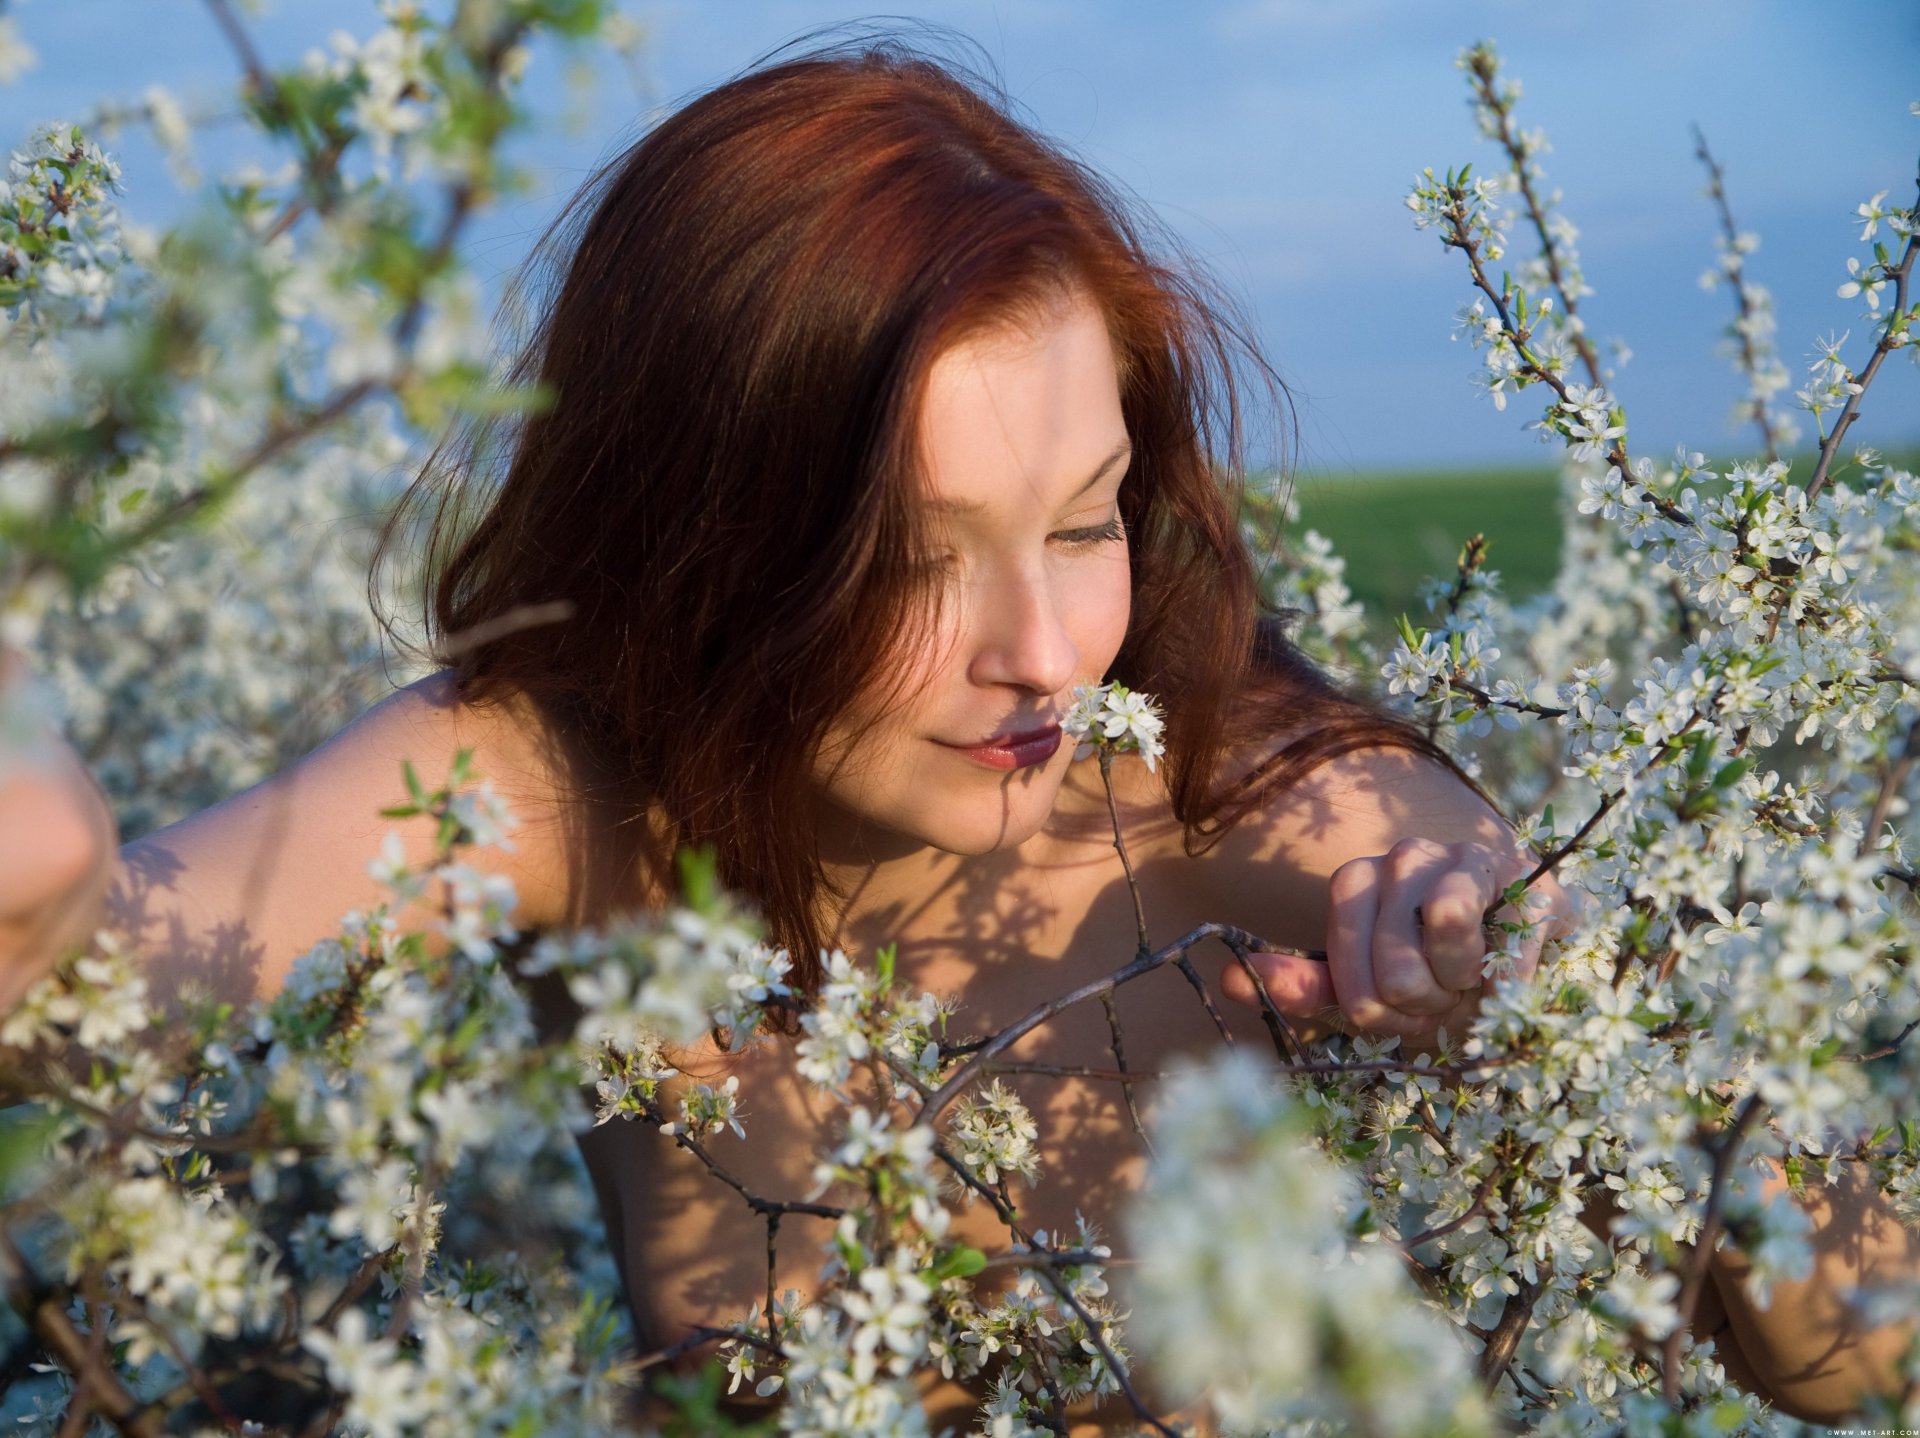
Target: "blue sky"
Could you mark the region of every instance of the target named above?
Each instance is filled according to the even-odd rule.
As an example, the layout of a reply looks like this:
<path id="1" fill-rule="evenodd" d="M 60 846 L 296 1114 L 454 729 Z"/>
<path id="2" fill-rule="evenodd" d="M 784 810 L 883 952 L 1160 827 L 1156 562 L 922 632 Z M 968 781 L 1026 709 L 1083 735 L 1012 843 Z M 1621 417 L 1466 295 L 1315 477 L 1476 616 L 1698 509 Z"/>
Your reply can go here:
<path id="1" fill-rule="evenodd" d="M 1856 303 L 1835 297 L 1847 256 L 1865 253 L 1848 218 L 1877 189 L 1910 198 L 1920 149 L 1920 5 L 1913 0 L 1446 0 L 1103 0 L 895 0 L 897 13 L 952 26 L 977 41 L 1033 120 L 1146 201 L 1247 305 L 1261 340 L 1300 400 L 1305 475 L 1357 467 L 1526 462 L 1542 455 L 1521 402 L 1500 413 L 1470 390 L 1473 354 L 1449 339 L 1453 311 L 1468 295 L 1459 260 L 1411 226 L 1402 198 L 1420 168 L 1492 159 L 1475 132 L 1453 57 L 1464 43 L 1492 37 L 1525 87 L 1522 121 L 1545 128 L 1555 148 L 1543 160 L 1581 234 L 1593 332 L 1626 339 L 1635 355 L 1617 381 L 1639 453 L 1748 444 L 1726 419 L 1738 389 L 1714 347 L 1730 301 L 1697 287 L 1715 235 L 1689 130 L 1700 122 L 1725 165 L 1739 222 L 1763 236 L 1751 273 L 1776 294 L 1782 355 L 1799 372 L 1816 334 L 1851 329 L 1858 353 L 1867 328 Z M 592 104 L 583 104 L 556 54 L 540 53 L 528 73 L 528 100 L 547 119 L 520 154 L 539 169 L 545 189 L 484 218 L 466 251 L 483 276 L 508 271 L 570 189 L 662 105 L 719 81 L 800 32 L 869 13 L 819 0 L 653 0 L 628 6 L 651 33 L 636 72 L 608 63 Z M 17 0 L 10 10 L 41 63 L 0 95 L 0 131 L 11 141 L 37 120 L 80 115 L 95 99 L 132 96 L 154 81 L 213 105 L 235 69 L 206 8 L 194 0 Z M 281 0 L 251 22 L 268 57 L 288 62 L 341 27 L 364 35 L 374 24 L 371 0 Z M 1920 442 L 1920 374 L 1903 362 L 1884 374 L 1856 436 L 1877 443 Z M 131 215 L 156 224 L 177 210 L 178 190 L 137 135 L 120 142 Z M 223 153 L 216 133 L 202 150 L 210 164 Z"/>

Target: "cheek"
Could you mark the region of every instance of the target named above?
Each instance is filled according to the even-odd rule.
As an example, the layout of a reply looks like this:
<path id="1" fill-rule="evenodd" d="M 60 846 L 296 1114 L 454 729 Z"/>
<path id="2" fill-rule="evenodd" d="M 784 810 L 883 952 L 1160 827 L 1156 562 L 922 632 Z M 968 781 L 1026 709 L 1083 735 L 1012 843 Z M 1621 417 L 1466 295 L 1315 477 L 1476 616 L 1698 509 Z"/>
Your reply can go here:
<path id="1" fill-rule="evenodd" d="M 849 706 L 848 713 L 875 725 L 864 742 L 869 746 L 884 745 L 905 732 L 918 732 L 922 715 L 938 707 L 934 695 L 963 664 L 960 641 L 950 619 L 941 626 L 925 625 L 909 636 L 897 637 L 876 666 L 872 682 Z"/>
<path id="2" fill-rule="evenodd" d="M 1132 590 L 1130 565 L 1123 554 L 1118 561 L 1106 566 L 1097 583 L 1088 586 L 1089 610 L 1084 631 L 1083 654 L 1090 660 L 1098 656 L 1102 672 L 1122 645 L 1130 623 Z"/>

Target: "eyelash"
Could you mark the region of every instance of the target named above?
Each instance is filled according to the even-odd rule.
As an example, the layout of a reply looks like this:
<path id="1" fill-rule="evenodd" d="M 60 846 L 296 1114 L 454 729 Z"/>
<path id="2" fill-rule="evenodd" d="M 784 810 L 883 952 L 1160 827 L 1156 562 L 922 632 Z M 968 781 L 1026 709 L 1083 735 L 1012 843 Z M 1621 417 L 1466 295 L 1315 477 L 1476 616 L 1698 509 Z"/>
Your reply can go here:
<path id="1" fill-rule="evenodd" d="M 1070 546 L 1077 548 L 1118 541 L 1125 537 L 1125 532 L 1121 519 L 1117 516 L 1105 524 L 1094 528 L 1062 532 L 1059 537 Z"/>
<path id="2" fill-rule="evenodd" d="M 1102 544 L 1117 542 L 1125 538 L 1126 532 L 1121 519 L 1118 515 L 1103 525 L 1090 528 L 1057 532 L 1053 537 L 1059 539 L 1071 549 L 1089 549 Z M 949 562 L 947 558 L 922 561 L 914 567 L 923 575 L 944 572 Z"/>

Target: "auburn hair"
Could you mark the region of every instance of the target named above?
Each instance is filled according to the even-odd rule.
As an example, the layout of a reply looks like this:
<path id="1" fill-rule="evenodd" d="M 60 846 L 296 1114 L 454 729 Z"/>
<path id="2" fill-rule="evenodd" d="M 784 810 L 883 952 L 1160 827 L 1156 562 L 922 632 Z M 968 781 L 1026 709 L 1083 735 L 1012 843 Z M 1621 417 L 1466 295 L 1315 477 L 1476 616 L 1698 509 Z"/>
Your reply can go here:
<path id="1" fill-rule="evenodd" d="M 409 500 L 426 502 L 427 633 L 470 703 L 528 699 L 566 746 L 581 801 L 614 805 L 633 838 L 631 858 L 670 884 L 679 846 L 711 846 L 722 883 L 754 902 L 805 991 L 819 982 L 825 876 L 810 831 L 810 766 L 820 740 L 916 616 L 918 408 L 930 366 L 946 346 L 1076 287 L 1099 304 L 1111 333 L 1133 457 L 1118 496 L 1132 561 L 1132 622 L 1108 677 L 1158 697 L 1167 716 L 1165 776 L 1189 852 L 1199 853 L 1253 806 L 1327 757 L 1365 745 L 1400 745 L 1452 764 L 1420 731 L 1320 672 L 1286 637 L 1290 617 L 1267 606 L 1240 519 L 1250 384 L 1279 413 L 1286 394 L 1240 323 L 1190 263 L 1102 179 L 1016 118 L 994 86 L 960 65 L 891 39 L 866 38 L 764 63 L 682 105 L 591 177 L 548 230 L 507 300 L 533 323 L 512 351 L 506 378 L 544 396 L 528 414 L 470 421 L 436 447 Z M 1230 749 L 1298 731 L 1248 775 L 1219 780 Z M 410 502 L 387 528 L 386 548 L 415 506 Z M 565 617 L 516 628 L 527 613 Z"/>

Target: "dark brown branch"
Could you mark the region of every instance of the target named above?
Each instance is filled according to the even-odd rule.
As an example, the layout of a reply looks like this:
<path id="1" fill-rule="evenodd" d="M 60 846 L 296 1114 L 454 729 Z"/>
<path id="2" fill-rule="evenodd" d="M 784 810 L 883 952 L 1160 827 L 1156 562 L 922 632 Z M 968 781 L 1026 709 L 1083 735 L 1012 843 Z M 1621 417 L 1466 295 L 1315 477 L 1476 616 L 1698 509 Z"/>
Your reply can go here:
<path id="1" fill-rule="evenodd" d="M 1858 416 L 1861 401 L 1887 356 L 1895 347 L 1893 336 L 1895 326 L 1905 315 L 1908 281 L 1920 248 L 1920 232 L 1909 237 L 1898 265 L 1891 270 L 1894 292 L 1887 322 L 1865 369 L 1851 380 L 1857 387 L 1849 397 L 1831 432 L 1823 442 L 1806 490 L 1809 500 L 1816 496 L 1826 483 L 1834 456 L 1844 435 Z"/>
<path id="2" fill-rule="evenodd" d="M 1098 748 L 1098 761 L 1113 830 L 1113 845 L 1120 859 L 1128 886 L 1136 921 L 1137 939 L 1136 956 L 1147 954 L 1151 948 L 1141 895 L 1125 844 L 1111 778 L 1113 750 L 1104 744 Z"/>
<path id="3" fill-rule="evenodd" d="M 1907 1035 L 1920 1028 L 1920 1019 L 1915 1019 L 1890 1040 L 1876 1048 L 1868 1048 L 1864 1054 L 1834 1054 L 1835 1064 L 1872 1064 L 1876 1058 L 1886 1058 L 1891 1054 L 1897 1054 L 1902 1043 L 1907 1043 Z"/>
<path id="4" fill-rule="evenodd" d="M 1235 926 L 1212 922 L 1202 924 L 1157 952 L 1145 953 L 1116 970 L 1042 1004 L 987 1039 L 958 1070 L 926 1102 L 916 1120 L 934 1120 L 989 1061 L 1026 1034 L 1079 1003 L 1100 995 L 1175 961 L 1205 939 L 1230 937 L 1251 952 L 1294 952 L 1270 944 Z"/>
<path id="5" fill-rule="evenodd" d="M 1492 1394 L 1506 1375 L 1517 1353 L 1519 1344 L 1527 1329 L 1533 1310 L 1545 1286 L 1522 1279 L 1516 1292 L 1508 1296 L 1497 1321 L 1483 1348 L 1478 1364 L 1478 1371 L 1485 1393 Z"/>
<path id="6" fill-rule="evenodd" d="M 1502 293 L 1495 289 L 1486 275 L 1477 240 L 1467 225 L 1464 195 L 1456 190 L 1447 215 L 1453 231 L 1447 242 L 1466 253 L 1472 283 L 1493 303 L 1505 334 L 1513 344 L 1528 378 L 1545 384 L 1564 402 L 1570 394 L 1566 382 L 1536 360 L 1527 346 L 1527 336 L 1514 323 Z M 1635 475 L 1622 441 L 1615 440 L 1606 453 L 1606 463 L 1619 470 L 1624 480 L 1635 486 L 1667 521 L 1684 528 L 1695 528 L 1695 521 L 1671 499 L 1650 489 Z"/>
<path id="7" fill-rule="evenodd" d="M 1109 1028 L 1110 1044 L 1118 1067 L 1116 1075 L 1121 1085 L 1124 1103 L 1133 1130 L 1150 1156 L 1154 1155 L 1154 1148 L 1147 1134 L 1137 1105 L 1133 1080 L 1128 1070 L 1123 1032 L 1112 993 L 1108 991 L 1100 996 Z M 1105 1071 L 1083 1070 L 1082 1076 L 1091 1076 L 1098 1071 L 1104 1076 Z"/>
<path id="8" fill-rule="evenodd" d="M 781 1346 L 743 1327 L 737 1328 L 701 1325 L 691 1329 L 685 1337 L 674 1343 L 652 1351 L 631 1361 L 628 1370 L 637 1373 L 673 1360 L 689 1352 L 714 1342 L 736 1341 L 784 1360 L 785 1354 Z"/>
<path id="9" fill-rule="evenodd" d="M 987 1066 L 983 1074 L 1025 1073 L 1058 1078 L 1082 1078 L 1120 1083 L 1126 1085 L 1146 1079 L 1157 1079 L 1164 1076 L 1158 1071 L 1095 1067 L 1080 1065 L 1059 1065 L 1022 1061 L 996 1061 Z"/>
<path id="10" fill-rule="evenodd" d="M 1920 718 L 1907 730 L 1901 755 L 1890 760 L 1873 807 L 1863 828 L 1858 853 L 1863 857 L 1876 846 L 1878 832 L 1886 820 L 1907 779 L 1920 752 Z"/>
<path id="11" fill-rule="evenodd" d="M 11 1306 L 27 1326 L 44 1342 L 51 1356 L 66 1366 L 76 1385 L 75 1399 L 88 1404 L 122 1433 L 138 1438 L 162 1438 L 164 1430 L 158 1419 L 147 1411 L 114 1374 L 102 1355 L 95 1355 L 87 1339 L 75 1327 L 57 1290 L 42 1290 L 10 1234 L 0 1233 L 0 1278 Z"/>
<path id="12" fill-rule="evenodd" d="M 1230 942 L 1228 947 L 1259 998 L 1262 1018 L 1280 1060 L 1286 1064 L 1306 1063 L 1306 1048 L 1287 1016 L 1276 1005 L 1264 982 L 1243 948 Z"/>
<path id="13" fill-rule="evenodd" d="M 715 1161 L 698 1141 L 684 1131 L 683 1126 L 674 1124 L 671 1135 L 676 1144 L 690 1153 L 706 1168 L 709 1174 L 736 1192 L 756 1214 L 764 1215 L 796 1213 L 837 1220 L 848 1211 L 839 1206 L 802 1201 L 766 1199 L 751 1192 L 742 1181 Z M 644 1110 L 646 1121 L 660 1125 L 666 1122 L 656 1101 L 648 1101 Z"/>
<path id="14" fill-rule="evenodd" d="M 1732 1125 L 1714 1149 L 1707 1201 L 1699 1233 L 1684 1265 L 1681 1288 L 1676 1303 L 1678 1321 L 1664 1340 L 1662 1351 L 1662 1393 L 1669 1405 L 1678 1406 L 1682 1348 L 1695 1312 L 1720 1229 L 1726 1178 L 1748 1129 L 1759 1117 L 1765 1105 L 1757 1093 L 1748 1095 Z"/>

